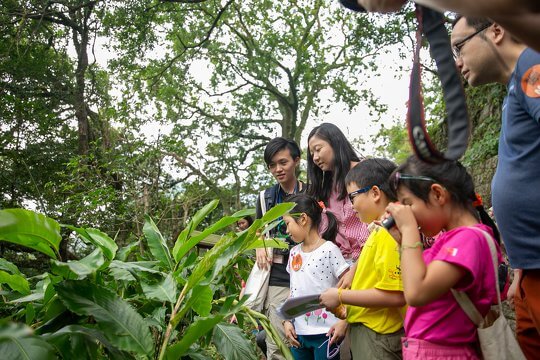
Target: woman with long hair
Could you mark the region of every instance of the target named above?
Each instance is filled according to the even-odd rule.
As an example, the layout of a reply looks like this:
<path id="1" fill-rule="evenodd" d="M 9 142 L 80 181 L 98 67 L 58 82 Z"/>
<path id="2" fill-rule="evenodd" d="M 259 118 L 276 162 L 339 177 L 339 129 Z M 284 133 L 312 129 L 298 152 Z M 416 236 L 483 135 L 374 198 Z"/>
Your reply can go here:
<path id="1" fill-rule="evenodd" d="M 369 235 L 367 224 L 360 222 L 357 217 L 347 196 L 345 178 L 350 169 L 360 162 L 360 158 L 346 137 L 336 125 L 329 123 L 322 123 L 311 131 L 308 138 L 307 171 L 308 193 L 324 203 L 326 208 L 335 215 L 339 223 L 336 241 L 345 259 L 351 264 L 357 259 L 365 241 Z M 326 223 L 321 224 L 321 230 L 325 229 Z"/>

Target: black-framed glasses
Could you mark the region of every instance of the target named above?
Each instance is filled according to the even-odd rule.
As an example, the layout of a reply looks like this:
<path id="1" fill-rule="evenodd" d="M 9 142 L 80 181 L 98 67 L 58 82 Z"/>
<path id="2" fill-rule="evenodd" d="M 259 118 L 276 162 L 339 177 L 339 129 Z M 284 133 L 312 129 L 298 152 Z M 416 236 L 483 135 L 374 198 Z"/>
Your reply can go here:
<path id="1" fill-rule="evenodd" d="M 353 203 L 356 196 L 357 196 L 370 190 L 374 185 L 370 186 L 367 186 L 363 188 L 356 190 L 348 194 L 349 199 L 351 203 Z"/>
<path id="2" fill-rule="evenodd" d="M 411 180 L 428 181 L 436 183 L 437 181 L 432 178 L 425 176 L 419 176 L 401 173 L 400 172 L 396 172 L 394 176 L 391 180 L 391 185 L 394 190 L 397 191 L 400 181 L 405 180 Z"/>
<path id="3" fill-rule="evenodd" d="M 481 32 L 485 30 L 490 27 L 493 23 L 488 23 L 483 25 L 480 29 L 469 35 L 454 44 L 452 48 L 454 59 L 457 60 L 461 55 L 461 51 L 464 45 L 470 40 Z"/>

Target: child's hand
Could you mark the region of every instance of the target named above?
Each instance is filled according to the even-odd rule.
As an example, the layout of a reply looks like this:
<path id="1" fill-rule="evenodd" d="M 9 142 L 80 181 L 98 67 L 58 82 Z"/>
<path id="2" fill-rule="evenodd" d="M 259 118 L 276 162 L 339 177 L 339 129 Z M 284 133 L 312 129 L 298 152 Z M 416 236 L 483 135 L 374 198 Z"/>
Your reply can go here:
<path id="1" fill-rule="evenodd" d="M 400 246 L 401 243 L 401 234 L 397 226 L 392 226 L 391 228 L 387 230 L 394 239 Z M 382 221 L 392 216 L 387 212 L 383 214 L 379 220 L 375 220 L 374 223 L 382 227 Z"/>
<path id="2" fill-rule="evenodd" d="M 286 339 L 288 339 L 292 347 L 298 348 L 302 345 L 298 342 L 297 337 L 297 335 L 295 331 L 294 325 L 289 321 L 284 321 L 283 325 L 284 327 Z"/>
<path id="3" fill-rule="evenodd" d="M 339 288 L 348 289 L 350 289 L 356 270 L 356 263 L 351 266 L 351 268 L 344 273 L 339 280 L 336 286 Z"/>
<path id="4" fill-rule="evenodd" d="M 321 294 L 319 300 L 320 300 L 320 304 L 328 309 L 332 309 L 337 308 L 340 304 L 338 293 L 338 289 L 336 288 L 330 288 Z"/>
<path id="5" fill-rule="evenodd" d="M 340 320 L 331 327 L 326 335 L 330 337 L 329 341 L 330 345 L 335 344 L 339 344 L 344 338 L 346 334 L 348 327 L 348 322 L 345 320 Z"/>
<path id="6" fill-rule="evenodd" d="M 418 230 L 418 224 L 410 206 L 397 203 L 391 203 L 386 207 L 386 211 L 395 219 L 396 226 L 401 234 L 407 231 L 413 230 L 416 231 Z M 402 239 L 400 234 L 399 241 Z"/>

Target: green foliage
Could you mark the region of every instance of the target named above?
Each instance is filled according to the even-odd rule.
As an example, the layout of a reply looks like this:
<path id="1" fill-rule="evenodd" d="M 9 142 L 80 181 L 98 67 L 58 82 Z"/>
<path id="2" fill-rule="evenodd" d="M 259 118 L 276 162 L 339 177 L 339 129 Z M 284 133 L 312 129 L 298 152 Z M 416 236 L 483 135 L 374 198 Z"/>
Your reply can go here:
<path id="1" fill-rule="evenodd" d="M 194 232 L 217 207 L 217 201 L 212 201 L 194 215 L 179 238 L 178 251 L 172 257 L 167 241 L 150 217 L 147 217 L 143 234 L 149 246 L 137 254 L 137 259 L 131 261 L 129 253 L 142 241 L 136 239 L 118 252 L 115 242 L 98 229 L 68 226 L 92 248 L 90 254 L 80 260 L 64 262 L 51 258 L 51 273 L 44 273 L 33 279 L 27 279 L 15 265 L 5 260 L 0 259 L 0 286 L 8 284 L 2 293 L 7 302 L 0 305 L 0 351 L 15 359 L 77 358 L 82 359 L 108 358 L 115 359 L 156 359 L 189 357 L 198 358 L 206 356 L 213 347 L 225 358 L 256 359 L 255 345 L 240 328 L 226 321 L 232 314 L 260 320 L 273 338 L 277 334 L 264 316 L 244 307 L 242 301 L 238 301 L 237 277 L 228 277 L 228 273 L 240 271 L 234 266 L 242 264 L 241 255 L 259 244 L 258 233 L 292 208 L 295 204 L 281 204 L 275 207 L 248 229 L 240 233 L 226 232 L 214 247 L 201 256 L 195 251 L 196 244 L 207 236 L 225 228 L 252 211 L 241 211 L 231 216 L 225 216 L 201 231 Z M 40 214 L 21 209 L 0 211 L 0 224 L 10 224 L 7 240 L 18 239 L 18 246 L 35 247 L 35 238 L 22 236 L 28 227 L 47 244 L 58 237 L 59 225 L 53 220 Z M 287 358 L 291 358 L 288 349 L 277 339 Z"/>
<path id="2" fill-rule="evenodd" d="M 6 241 L 31 248 L 41 252 L 53 258 L 56 258 L 61 240 L 59 223 L 41 214 L 22 209 L 8 209 L 6 210 L 0 210 L 0 241 Z"/>

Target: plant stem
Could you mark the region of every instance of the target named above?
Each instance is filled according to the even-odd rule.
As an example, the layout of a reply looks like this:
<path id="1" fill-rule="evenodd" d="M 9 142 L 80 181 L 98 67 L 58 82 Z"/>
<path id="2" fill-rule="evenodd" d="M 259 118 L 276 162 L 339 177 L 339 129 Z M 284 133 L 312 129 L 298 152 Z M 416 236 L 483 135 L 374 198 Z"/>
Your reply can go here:
<path id="1" fill-rule="evenodd" d="M 181 304 L 186 295 L 187 291 L 187 283 L 186 283 L 172 311 L 168 325 L 165 333 L 159 355 L 158 360 L 163 360 L 164 358 L 168 343 L 173 330 L 175 326 L 172 322 L 179 310 Z"/>

